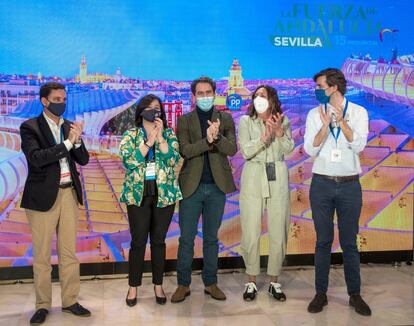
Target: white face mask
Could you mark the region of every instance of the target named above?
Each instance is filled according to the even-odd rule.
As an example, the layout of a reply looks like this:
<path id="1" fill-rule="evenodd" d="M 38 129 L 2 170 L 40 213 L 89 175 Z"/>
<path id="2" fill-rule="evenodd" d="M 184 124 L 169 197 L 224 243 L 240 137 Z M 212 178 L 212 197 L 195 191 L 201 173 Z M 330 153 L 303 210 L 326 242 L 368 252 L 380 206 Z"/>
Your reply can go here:
<path id="1" fill-rule="evenodd" d="M 257 96 L 254 100 L 254 107 L 257 113 L 261 114 L 265 112 L 268 108 L 269 107 L 269 103 L 267 99 L 260 96 Z"/>

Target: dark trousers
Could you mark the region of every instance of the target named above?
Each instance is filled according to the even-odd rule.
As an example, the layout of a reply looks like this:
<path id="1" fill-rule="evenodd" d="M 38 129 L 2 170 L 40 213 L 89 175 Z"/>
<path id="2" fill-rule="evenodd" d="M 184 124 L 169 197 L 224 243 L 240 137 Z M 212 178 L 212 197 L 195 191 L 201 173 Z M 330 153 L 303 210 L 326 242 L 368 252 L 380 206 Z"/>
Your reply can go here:
<path id="1" fill-rule="evenodd" d="M 362 204 L 362 192 L 359 180 L 347 182 L 337 183 L 332 180 L 328 180 L 318 176 L 313 176 L 310 191 L 310 200 L 312 212 L 317 238 L 315 252 L 315 285 L 317 293 L 326 293 L 328 288 L 330 264 L 331 258 L 331 249 L 334 237 L 334 225 L 333 220 L 335 209 L 337 213 L 338 223 L 339 239 L 343 254 L 344 271 L 348 294 L 359 294 L 361 282 L 360 277 L 360 258 L 356 243 L 357 236 L 359 229 L 359 221 Z"/>
<path id="2" fill-rule="evenodd" d="M 145 196 L 142 201 L 141 206 L 128 205 L 127 210 L 131 236 L 131 242 L 129 254 L 129 286 L 133 287 L 140 286 L 142 282 L 142 278 L 144 262 L 145 251 L 149 233 L 150 236 L 151 254 L 152 278 L 153 284 L 158 285 L 162 285 L 165 262 L 166 247 L 165 242 L 166 235 L 174 212 L 175 205 L 171 205 L 163 208 L 156 207 L 157 201 L 157 197 L 153 196 Z"/>
<path id="3" fill-rule="evenodd" d="M 217 283 L 218 248 L 218 231 L 221 224 L 226 198 L 225 194 L 214 184 L 205 184 L 201 183 L 195 192 L 189 197 L 180 201 L 179 218 L 179 222 L 181 234 L 179 240 L 179 244 L 177 266 L 177 281 L 179 285 L 188 286 L 191 284 L 192 263 L 194 252 L 194 240 L 198 230 L 198 222 L 201 214 L 202 218 L 203 256 L 203 263 L 202 278 L 205 286 L 209 286 L 213 284 Z"/>

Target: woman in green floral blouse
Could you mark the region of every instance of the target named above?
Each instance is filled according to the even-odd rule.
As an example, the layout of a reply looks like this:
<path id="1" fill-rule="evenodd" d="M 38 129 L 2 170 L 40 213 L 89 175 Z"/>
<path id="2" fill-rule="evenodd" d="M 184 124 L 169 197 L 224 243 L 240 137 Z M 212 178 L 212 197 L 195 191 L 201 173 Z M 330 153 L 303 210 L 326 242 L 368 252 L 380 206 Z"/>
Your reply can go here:
<path id="1" fill-rule="evenodd" d="M 135 120 L 136 127 L 125 132 L 120 145 L 120 156 L 126 170 L 124 183 L 120 201 L 126 203 L 131 236 L 131 244 L 129 254 L 129 288 L 126 300 L 127 306 L 134 306 L 137 302 L 137 287 L 141 285 L 145 252 L 148 235 L 150 235 L 152 268 L 154 289 L 157 304 L 166 304 L 166 299 L 162 286 L 165 261 L 165 239 L 174 211 L 176 202 L 183 199 L 174 170 L 180 159 L 178 142 L 175 133 L 171 128 L 167 128 L 166 116 L 160 99 L 154 95 L 150 94 L 143 97 L 137 105 Z"/>

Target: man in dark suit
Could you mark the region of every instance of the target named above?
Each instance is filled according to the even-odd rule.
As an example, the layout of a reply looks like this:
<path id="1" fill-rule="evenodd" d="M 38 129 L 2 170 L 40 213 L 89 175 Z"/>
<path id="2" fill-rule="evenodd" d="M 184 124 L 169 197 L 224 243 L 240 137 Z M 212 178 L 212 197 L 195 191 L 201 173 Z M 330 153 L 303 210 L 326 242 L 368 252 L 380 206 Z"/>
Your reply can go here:
<path id="1" fill-rule="evenodd" d="M 57 248 L 59 263 L 59 277 L 61 285 L 62 310 L 78 316 L 90 316 L 90 312 L 77 302 L 80 282 L 79 267 L 79 262 L 76 256 L 76 245 L 77 223 L 79 214 L 78 203 L 82 204 L 82 190 L 78 172 L 75 163 L 86 165 L 89 160 L 89 155 L 81 138 L 83 126 L 79 123 L 72 123 L 61 118 L 65 110 L 66 100 L 66 93 L 64 85 L 51 82 L 40 86 L 40 100 L 44 107 L 42 114 L 38 117 L 26 121 L 20 126 L 21 146 L 28 163 L 28 175 L 22 196 L 21 207 L 25 208 L 32 234 L 33 252 L 33 267 L 36 297 L 36 311 L 30 320 L 30 324 L 37 325 L 43 323 L 51 306 L 52 295 L 51 290 L 51 246 L 53 234 L 56 230 L 57 240 Z"/>
<path id="2" fill-rule="evenodd" d="M 180 233 L 177 266 L 177 275 L 178 287 L 171 299 L 172 302 L 182 302 L 190 293 L 192 262 L 194 251 L 194 240 L 197 232 L 199 218 L 202 214 L 203 239 L 203 256 L 204 262 L 202 276 L 205 287 L 205 293 L 217 300 L 225 300 L 226 296 L 217 285 L 218 239 L 218 232 L 223 216 L 226 199 L 226 194 L 236 191 L 228 156 L 234 156 L 237 151 L 234 122 L 230 114 L 217 111 L 213 105 L 215 96 L 216 84 L 211 78 L 202 77 L 192 82 L 191 89 L 196 108 L 191 112 L 180 117 L 177 124 L 177 135 L 180 147 L 180 152 L 184 159 L 183 165 L 179 175 L 179 181 L 184 199 L 180 202 L 179 217 Z"/>

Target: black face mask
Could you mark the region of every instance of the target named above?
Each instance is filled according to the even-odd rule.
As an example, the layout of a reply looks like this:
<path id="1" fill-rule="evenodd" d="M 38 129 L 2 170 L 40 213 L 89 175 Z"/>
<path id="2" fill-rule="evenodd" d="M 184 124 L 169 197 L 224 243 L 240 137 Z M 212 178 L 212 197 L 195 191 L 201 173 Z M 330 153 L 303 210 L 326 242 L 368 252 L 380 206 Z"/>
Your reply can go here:
<path id="1" fill-rule="evenodd" d="M 158 118 L 161 116 L 161 112 L 160 111 L 155 109 L 150 109 L 152 110 L 145 110 L 141 113 L 141 117 L 149 122 L 154 122 L 156 118 Z"/>
<path id="2" fill-rule="evenodd" d="M 66 105 L 66 103 L 56 103 L 50 102 L 48 108 L 47 106 L 48 111 L 49 111 L 56 116 L 60 117 L 61 116 L 62 116 L 65 111 Z"/>

